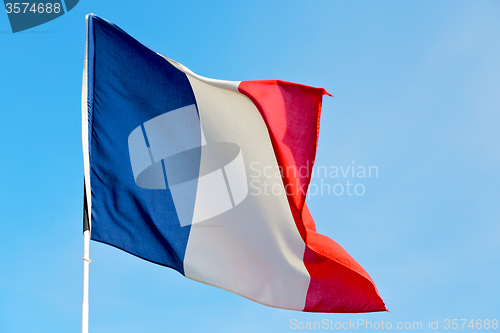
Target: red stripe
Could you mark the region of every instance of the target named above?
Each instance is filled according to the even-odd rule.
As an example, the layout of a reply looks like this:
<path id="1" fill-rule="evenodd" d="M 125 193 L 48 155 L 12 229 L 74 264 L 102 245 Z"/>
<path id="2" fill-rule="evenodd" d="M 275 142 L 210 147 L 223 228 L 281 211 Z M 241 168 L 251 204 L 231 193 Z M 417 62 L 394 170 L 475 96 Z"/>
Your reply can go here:
<path id="1" fill-rule="evenodd" d="M 260 111 L 277 146 L 273 147 L 279 157 L 280 166 L 284 168 L 284 180 L 289 187 L 287 189 L 291 196 L 294 204 L 301 209 L 305 201 L 305 197 L 314 161 L 319 130 L 319 119 L 323 94 L 328 94 L 324 89 L 311 87 L 277 80 L 266 80 L 264 81 L 242 81 L 239 86 L 239 91 L 251 99 Z"/>
<path id="2" fill-rule="evenodd" d="M 304 240 L 306 247 L 303 260 L 311 278 L 304 311 L 313 312 L 362 312 L 385 311 L 386 309 L 371 278 L 364 270 L 346 251 L 330 238 L 317 233 L 314 222 L 305 203 L 306 193 L 309 184 L 316 153 L 319 131 L 322 96 L 329 93 L 322 89 L 276 80 L 267 80 L 263 81 L 242 81 L 238 90 L 252 100 L 259 110 L 267 126 L 279 166 L 283 172 L 283 180 L 291 210 L 298 230 Z"/>
<path id="3" fill-rule="evenodd" d="M 303 259 L 311 278 L 306 300 L 304 311 L 313 312 L 366 312 L 387 311 L 373 281 L 366 271 L 339 245 L 331 239 L 316 232 L 313 218 L 305 204 L 302 214 L 302 220 L 307 231 L 306 242 L 306 248 Z"/>

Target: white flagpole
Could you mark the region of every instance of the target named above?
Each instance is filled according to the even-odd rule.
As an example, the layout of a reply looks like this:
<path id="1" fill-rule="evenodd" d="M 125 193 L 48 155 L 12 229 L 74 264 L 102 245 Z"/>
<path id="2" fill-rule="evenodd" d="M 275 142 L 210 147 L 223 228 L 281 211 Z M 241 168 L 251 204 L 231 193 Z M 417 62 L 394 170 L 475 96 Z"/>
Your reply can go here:
<path id="1" fill-rule="evenodd" d="M 86 19 L 87 34 L 86 36 L 85 51 L 84 66 L 82 82 L 82 97 L 81 101 L 82 113 L 82 144 L 84 160 L 85 183 L 85 213 L 84 215 L 87 220 L 84 229 L 89 229 L 84 231 L 83 275 L 83 290 L 81 328 L 81 333 L 88 333 L 89 311 L 88 295 L 89 293 L 89 265 L 91 261 L 89 257 L 89 252 L 92 204 L 90 186 L 89 138 L 88 129 L 89 124 L 88 120 L 88 75 L 87 71 L 88 67 L 88 53 L 89 35 L 92 36 L 91 34 L 92 14 L 87 14 Z"/>
<path id="2" fill-rule="evenodd" d="M 89 265 L 90 261 L 89 256 L 90 230 L 86 230 L 84 233 L 84 244 L 83 267 L 83 293 L 82 310 L 81 333 L 88 333 L 89 309 L 88 297 L 89 291 Z"/>

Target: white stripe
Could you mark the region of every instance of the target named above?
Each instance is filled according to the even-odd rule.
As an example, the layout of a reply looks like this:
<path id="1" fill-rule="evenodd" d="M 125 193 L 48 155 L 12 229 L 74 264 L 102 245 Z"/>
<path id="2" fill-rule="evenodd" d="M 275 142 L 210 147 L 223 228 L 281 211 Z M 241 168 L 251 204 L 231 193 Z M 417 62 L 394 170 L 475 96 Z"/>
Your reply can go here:
<path id="1" fill-rule="evenodd" d="M 205 137 L 208 145 L 212 142 L 230 142 L 238 145 L 241 149 L 250 191 L 244 200 L 233 208 L 222 214 L 205 221 L 192 225 L 184 260 L 184 268 L 186 277 L 230 291 L 266 305 L 297 310 L 303 310 L 310 278 L 303 262 L 305 245 L 296 227 L 283 187 L 281 177 L 276 173 L 278 166 L 266 126 L 258 110 L 252 102 L 234 88 L 235 82 L 201 79 L 195 74 L 188 73 L 188 77 L 194 92 Z M 267 188 L 282 189 L 278 195 L 255 195 L 258 188 L 262 192 L 267 181 Z M 265 166 L 271 166 L 273 171 L 269 178 L 262 173 Z"/>
<path id="2" fill-rule="evenodd" d="M 87 105 L 88 97 L 88 71 L 87 73 L 88 65 L 88 29 L 89 19 L 90 13 L 86 17 L 87 34 L 85 46 L 85 51 L 84 64 L 82 84 L 82 96 L 81 100 L 82 114 L 82 142 L 84 166 L 85 189 L 86 193 L 88 214 L 87 213 L 90 230 L 91 228 L 92 204 L 91 191 L 90 172 L 89 149 L 88 141 L 89 136 L 88 129 L 88 109 Z"/>
<path id="3" fill-rule="evenodd" d="M 208 84 L 233 91 L 238 92 L 238 87 L 241 81 L 232 81 L 213 79 L 204 77 L 197 74 L 193 72 L 185 66 L 173 60 L 166 57 L 161 54 L 156 53 L 165 59 L 178 69 L 186 74 L 203 82 Z"/>

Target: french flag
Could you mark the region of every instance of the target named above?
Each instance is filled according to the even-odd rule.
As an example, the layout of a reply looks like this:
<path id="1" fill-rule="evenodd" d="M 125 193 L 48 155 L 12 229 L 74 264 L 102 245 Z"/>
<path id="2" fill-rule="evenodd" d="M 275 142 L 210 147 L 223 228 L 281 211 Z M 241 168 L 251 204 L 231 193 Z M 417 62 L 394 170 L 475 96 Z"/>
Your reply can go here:
<path id="1" fill-rule="evenodd" d="M 364 312 L 387 311 L 370 276 L 344 249 L 331 239 L 318 233 L 305 201 L 317 148 L 322 97 L 328 93 L 323 89 L 275 80 L 234 82 L 210 79 L 197 75 L 184 66 L 153 51 L 136 40 L 112 23 L 89 13 L 87 17 L 87 36 L 82 95 L 82 122 L 85 180 L 85 198 L 84 231 L 90 231 L 92 240 L 108 244 L 151 262 L 173 268 L 190 279 L 230 291 L 264 305 L 307 312 Z"/>

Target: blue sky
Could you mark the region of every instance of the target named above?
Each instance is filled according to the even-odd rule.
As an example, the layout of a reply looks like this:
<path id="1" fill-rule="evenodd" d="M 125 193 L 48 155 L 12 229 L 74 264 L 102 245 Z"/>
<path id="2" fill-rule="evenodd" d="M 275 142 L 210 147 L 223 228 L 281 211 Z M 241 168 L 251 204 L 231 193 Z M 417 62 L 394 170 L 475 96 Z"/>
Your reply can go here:
<path id="1" fill-rule="evenodd" d="M 391 313 L 363 314 L 308 314 L 266 307 L 230 293 L 186 279 L 177 272 L 147 262 L 108 246 L 91 242 L 90 301 L 90 332 L 289 332 L 291 319 L 297 322 L 367 320 L 373 322 L 422 322 L 426 332 L 429 320 L 439 322 L 440 331 L 444 331 L 444 319 L 500 319 L 500 176 L 500 3 L 496 1 L 212 1 L 180 2 L 104 1 L 82 0 L 72 11 L 55 20 L 24 32 L 12 34 L 6 14 L 0 14 L 0 140 L 1 264 L 0 277 L 0 332 L 76 332 L 80 328 L 83 180 L 80 103 L 85 36 L 85 14 L 92 12 L 113 22 L 143 43 L 204 76 L 228 80 L 279 79 L 326 88 L 335 98 L 324 97 L 317 167 L 377 166 L 379 177 L 313 178 L 313 184 L 363 184 L 364 195 L 311 195 L 307 200 L 319 231 L 341 244 L 370 274 Z"/>

